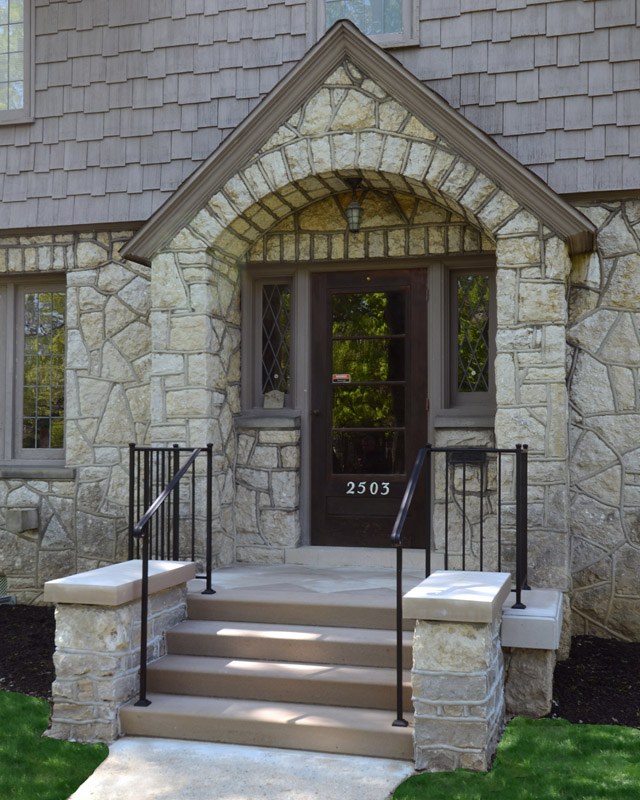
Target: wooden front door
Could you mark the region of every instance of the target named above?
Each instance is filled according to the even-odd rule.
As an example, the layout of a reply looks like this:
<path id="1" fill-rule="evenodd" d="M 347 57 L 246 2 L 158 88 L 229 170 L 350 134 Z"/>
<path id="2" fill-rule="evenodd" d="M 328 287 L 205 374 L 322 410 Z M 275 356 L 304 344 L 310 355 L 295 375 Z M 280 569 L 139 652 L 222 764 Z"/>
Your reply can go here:
<path id="1" fill-rule="evenodd" d="M 426 274 L 424 270 L 381 271 L 314 274 L 312 279 L 311 500 L 312 543 L 318 545 L 388 547 L 390 534 L 417 451 L 427 441 Z M 416 496 L 404 542 L 409 546 L 424 547 L 424 496 Z"/>

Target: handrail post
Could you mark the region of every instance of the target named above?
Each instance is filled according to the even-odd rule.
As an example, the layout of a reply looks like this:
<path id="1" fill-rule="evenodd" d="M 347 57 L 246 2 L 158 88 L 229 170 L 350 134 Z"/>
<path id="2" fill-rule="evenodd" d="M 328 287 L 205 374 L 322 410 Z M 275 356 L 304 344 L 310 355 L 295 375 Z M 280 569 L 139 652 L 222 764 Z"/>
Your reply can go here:
<path id="1" fill-rule="evenodd" d="M 173 507 L 172 539 L 171 546 L 172 544 L 171 554 L 172 560 L 177 561 L 179 560 L 180 515 L 180 488 L 178 483 L 174 488 Z M 179 470 L 179 448 L 178 444 L 173 444 L 172 474 L 174 478 Z"/>
<path id="2" fill-rule="evenodd" d="M 432 504 L 432 445 L 428 443 L 425 448 L 426 453 L 425 486 L 426 541 L 425 546 L 425 578 L 429 577 L 431 573 L 431 550 L 433 542 L 433 527 Z"/>
<path id="3" fill-rule="evenodd" d="M 206 587 L 202 593 L 205 594 L 214 594 L 215 592 L 212 587 L 212 523 L 213 511 L 212 507 L 213 501 L 212 482 L 213 484 L 213 444 L 208 442 L 206 456 L 206 559 Z"/>
<path id="4" fill-rule="evenodd" d="M 141 602 L 140 652 L 140 691 L 139 698 L 135 705 L 145 707 L 151 704 L 146 695 L 147 691 L 147 646 L 148 632 L 147 628 L 148 616 L 149 569 L 149 529 L 147 524 L 142 535 L 143 543 Z"/>
<path id="5" fill-rule="evenodd" d="M 396 718 L 392 724 L 395 727 L 407 727 L 408 723 L 403 716 L 403 641 L 402 586 L 403 556 L 402 546 L 401 543 L 396 546 Z"/>
<path id="6" fill-rule="evenodd" d="M 528 454 L 526 445 L 516 444 L 516 602 L 512 607 L 516 609 L 523 609 L 527 607 L 522 602 L 521 593 L 527 582 L 527 548 L 528 544 L 527 525 L 527 460 Z"/>
<path id="7" fill-rule="evenodd" d="M 135 499 L 135 443 L 129 443 L 129 521 L 128 544 L 128 560 L 132 560 L 134 556 L 133 531 L 134 523 Z"/>

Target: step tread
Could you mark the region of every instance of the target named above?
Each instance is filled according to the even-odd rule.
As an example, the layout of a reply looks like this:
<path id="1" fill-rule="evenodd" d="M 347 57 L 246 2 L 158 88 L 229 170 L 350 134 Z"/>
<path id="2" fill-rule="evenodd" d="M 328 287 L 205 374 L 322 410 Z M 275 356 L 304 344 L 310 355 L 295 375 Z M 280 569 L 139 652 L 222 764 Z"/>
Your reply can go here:
<path id="1" fill-rule="evenodd" d="M 238 588 L 228 589 L 222 588 L 216 595 L 188 594 L 189 619 L 219 619 L 261 622 L 280 622 L 309 626 L 356 627 L 379 629 L 395 628 L 395 592 L 388 590 L 370 590 L 325 592 L 310 592 L 287 586 L 287 592 L 281 587 L 276 591 L 266 587 L 256 588 L 251 587 L 244 589 Z M 404 629 L 413 629 L 413 620 L 403 620 Z"/>
<path id="2" fill-rule="evenodd" d="M 186 619 L 173 628 L 168 633 L 220 636 L 225 635 L 229 636 L 238 635 L 264 639 L 275 639 L 284 638 L 302 641 L 318 641 L 318 639 L 345 642 L 370 642 L 378 644 L 396 644 L 396 631 L 382 628 L 365 628 L 334 626 L 314 626 L 280 623 L 270 623 L 230 620 Z M 413 631 L 403 631 L 403 643 L 409 647 L 413 640 Z"/>
<path id="3" fill-rule="evenodd" d="M 124 734 L 148 736 L 162 735 L 173 738 L 210 741 L 219 741 L 260 746 L 273 746 L 305 750 L 410 759 L 413 754 L 413 737 L 412 714 L 404 716 L 410 725 L 405 728 L 391 726 L 395 715 L 387 710 L 314 705 L 301 703 L 269 702 L 251 700 L 214 698 L 150 693 L 148 697 L 152 704 L 147 707 L 125 706 L 119 711 Z"/>
<path id="4" fill-rule="evenodd" d="M 260 677 L 266 676 L 298 680 L 360 682 L 363 678 L 383 684 L 388 682 L 395 685 L 396 672 L 393 668 L 350 665 L 339 665 L 301 662 L 273 661 L 267 660 L 175 654 L 169 654 L 147 665 L 149 671 L 158 672 L 166 670 L 184 670 L 184 671 L 256 677 L 258 673 Z M 411 674 L 409 670 L 403 670 L 403 678 L 406 683 L 410 682 Z"/>
<path id="5" fill-rule="evenodd" d="M 387 722 L 391 730 L 390 714 L 387 710 L 357 708 L 341 706 L 326 706 L 302 703 L 270 702 L 242 699 L 178 695 L 159 693 L 149 693 L 148 698 L 152 703 L 147 707 L 137 707 L 132 703 L 121 708 L 127 715 L 136 714 L 182 713 L 186 712 L 195 717 L 215 717 L 226 718 L 233 717 L 246 720 L 258 724 L 262 721 L 285 722 L 302 726 L 315 724 L 324 725 L 345 724 L 353 728 L 374 726 L 374 730 L 385 730 Z M 407 732 L 411 735 L 413 715 L 407 713 L 406 718 L 410 724 L 408 728 L 393 728 L 392 730 Z M 272 719 L 268 720 L 270 714 Z"/>
<path id="6" fill-rule="evenodd" d="M 250 622 L 195 620 L 188 619 L 167 632 L 167 645 L 169 653 L 200 656 L 248 658 L 263 660 L 391 667 L 395 667 L 396 651 L 396 631 L 377 629 L 320 626 L 316 627 Z M 406 631 L 403 635 L 403 659 L 406 667 L 410 667 L 412 634 Z"/>

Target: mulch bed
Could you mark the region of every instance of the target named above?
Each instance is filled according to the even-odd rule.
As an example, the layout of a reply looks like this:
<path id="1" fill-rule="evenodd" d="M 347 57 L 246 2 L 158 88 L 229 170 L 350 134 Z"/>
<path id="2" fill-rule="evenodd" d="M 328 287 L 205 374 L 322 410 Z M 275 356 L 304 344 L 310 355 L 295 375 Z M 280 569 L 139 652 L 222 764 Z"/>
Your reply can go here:
<path id="1" fill-rule="evenodd" d="M 612 724 L 640 727 L 640 643 L 629 643 L 587 636 L 573 638 L 570 658 L 557 665 L 554 678 L 554 697 L 552 715 L 577 723 Z M 0 605 L 0 689 L 19 692 L 47 699 L 51 699 L 51 684 L 54 678 L 52 655 L 54 650 L 54 616 L 52 607 Z"/>

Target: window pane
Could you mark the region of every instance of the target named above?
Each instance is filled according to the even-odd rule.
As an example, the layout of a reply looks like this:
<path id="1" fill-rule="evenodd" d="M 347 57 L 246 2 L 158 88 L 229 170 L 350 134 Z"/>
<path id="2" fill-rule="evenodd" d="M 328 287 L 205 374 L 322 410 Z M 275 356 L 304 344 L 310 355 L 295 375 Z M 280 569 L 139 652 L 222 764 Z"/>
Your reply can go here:
<path id="1" fill-rule="evenodd" d="M 24 321 L 23 360 L 24 369 L 22 394 L 23 426 L 22 447 L 28 449 L 61 448 L 64 436 L 64 340 L 65 335 L 64 292 L 29 292 L 24 295 L 23 307 Z"/>
<path id="2" fill-rule="evenodd" d="M 334 428 L 373 428 L 402 427 L 405 423 L 405 389 L 403 385 L 347 385 L 334 385 L 333 392 L 332 424 Z"/>
<path id="3" fill-rule="evenodd" d="M 390 291 L 388 292 L 362 292 L 335 293 L 332 298 L 332 318 L 333 336 L 381 336 L 405 333 L 405 293 Z"/>
<path id="4" fill-rule="evenodd" d="M 487 392 L 489 388 L 489 306 L 490 297 L 489 280 L 488 275 L 469 274 L 457 276 L 457 318 L 458 322 L 457 341 L 457 387 L 459 392 Z"/>
<path id="5" fill-rule="evenodd" d="M 286 394 L 289 390 L 291 362 L 291 291 L 288 284 L 271 284 L 263 286 L 262 295 L 262 394 L 275 390 Z"/>
<path id="6" fill-rule="evenodd" d="M 332 455 L 333 459 L 332 470 L 333 474 L 402 474 L 404 470 L 404 431 L 355 432 L 335 431 L 332 437 Z"/>
<path id="7" fill-rule="evenodd" d="M 402 0 L 325 0 L 325 19 L 327 28 L 340 19 L 349 19 L 364 33 L 368 35 L 377 35 L 393 33 L 402 33 Z"/>
<path id="8" fill-rule="evenodd" d="M 339 339 L 333 341 L 332 373 L 349 373 L 351 381 L 395 381 L 404 379 L 404 356 L 405 344 L 404 337 L 391 339 L 387 338 L 365 339 Z"/>

